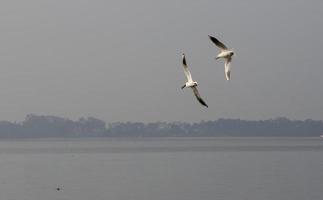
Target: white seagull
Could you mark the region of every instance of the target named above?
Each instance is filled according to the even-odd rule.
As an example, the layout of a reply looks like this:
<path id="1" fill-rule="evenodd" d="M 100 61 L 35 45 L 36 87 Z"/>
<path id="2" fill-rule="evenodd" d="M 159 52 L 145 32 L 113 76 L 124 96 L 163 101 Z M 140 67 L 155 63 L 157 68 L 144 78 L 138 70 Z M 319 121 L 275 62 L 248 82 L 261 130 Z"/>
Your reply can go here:
<path id="1" fill-rule="evenodd" d="M 184 68 L 184 72 L 187 79 L 187 82 L 180 88 L 182 89 L 186 88 L 190 88 L 192 89 L 195 96 L 200 103 L 204 106 L 208 107 L 208 106 L 201 97 L 197 89 L 197 82 L 193 81 L 192 78 L 190 71 L 189 72 L 188 67 L 186 61 L 185 56 L 186 55 L 182 54 L 182 63 Z"/>
<path id="2" fill-rule="evenodd" d="M 230 80 L 231 64 L 232 57 L 234 54 L 233 50 L 229 50 L 226 46 L 217 39 L 214 37 L 209 35 L 210 40 L 219 48 L 220 48 L 221 52 L 216 56 L 216 60 L 220 58 L 224 58 L 225 60 L 225 76 L 227 80 Z"/>

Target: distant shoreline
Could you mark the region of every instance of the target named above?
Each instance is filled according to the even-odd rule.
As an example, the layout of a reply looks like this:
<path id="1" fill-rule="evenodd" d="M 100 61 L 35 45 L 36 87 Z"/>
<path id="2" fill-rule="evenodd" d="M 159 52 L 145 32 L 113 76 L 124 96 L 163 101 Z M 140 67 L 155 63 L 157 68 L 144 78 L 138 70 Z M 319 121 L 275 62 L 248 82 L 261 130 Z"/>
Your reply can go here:
<path id="1" fill-rule="evenodd" d="M 206 140 L 210 139 L 223 140 L 235 140 L 233 139 L 241 140 L 245 140 L 243 139 L 249 140 L 266 139 L 273 140 L 278 139 L 282 140 L 297 139 L 301 140 L 305 139 L 314 140 L 323 140 L 319 137 L 296 136 L 287 136 L 289 137 L 283 136 L 261 136 L 257 137 L 253 136 L 245 136 L 241 137 L 229 136 L 225 137 L 221 136 L 210 136 L 200 137 L 196 136 L 194 137 L 189 136 L 185 136 L 153 137 L 149 136 L 141 137 L 124 137 L 104 136 L 98 136 L 94 137 L 28 137 L 22 138 L 24 137 L 18 138 L 0 138 L 0 141 L 71 141 L 76 140 L 74 141 L 83 140 L 87 140 L 91 141 L 91 140 L 95 141 L 99 140 L 104 141 L 104 140 L 109 141 L 125 141 L 129 140 L 134 141 L 139 140 L 137 141 L 146 140 L 166 140 L 164 141 L 171 140 Z"/>
<path id="2" fill-rule="evenodd" d="M 27 115 L 24 121 L 20 123 L 5 121 L 0 121 L 0 139 L 13 138 L 92 138 L 96 137 L 105 138 L 165 138 L 170 137 L 174 138 L 181 137 L 190 137 L 194 138 L 199 137 L 231 137 L 229 138 L 238 137 L 315 137 L 320 138 L 323 132 L 323 121 L 310 119 L 304 120 L 292 120 L 282 117 L 265 120 L 260 120 L 220 119 L 212 121 L 202 121 L 198 123 L 176 122 L 156 122 L 152 123 L 132 122 L 119 122 L 106 124 L 104 121 L 92 117 L 82 118 L 76 121 L 64 118 L 53 116 L 49 116 Z"/>

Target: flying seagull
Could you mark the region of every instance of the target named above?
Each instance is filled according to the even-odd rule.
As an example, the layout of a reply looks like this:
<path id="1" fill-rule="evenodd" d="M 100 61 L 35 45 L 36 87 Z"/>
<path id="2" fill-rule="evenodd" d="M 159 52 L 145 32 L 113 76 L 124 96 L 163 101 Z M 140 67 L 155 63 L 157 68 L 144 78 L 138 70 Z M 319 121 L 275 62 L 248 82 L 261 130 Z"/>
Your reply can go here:
<path id="1" fill-rule="evenodd" d="M 231 64 L 232 57 L 234 54 L 233 50 L 229 50 L 226 46 L 217 39 L 214 37 L 209 35 L 210 40 L 219 48 L 220 48 L 221 52 L 216 56 L 216 60 L 220 58 L 224 58 L 225 60 L 225 76 L 227 80 L 230 80 Z"/>
<path id="2" fill-rule="evenodd" d="M 195 96 L 200 103 L 204 106 L 208 107 L 208 106 L 201 97 L 197 89 L 197 82 L 193 81 L 192 78 L 190 71 L 189 72 L 188 67 L 186 61 L 185 56 L 186 55 L 182 54 L 182 63 L 184 68 L 184 72 L 187 79 L 187 82 L 180 88 L 182 89 L 186 88 L 190 88 L 192 89 Z"/>

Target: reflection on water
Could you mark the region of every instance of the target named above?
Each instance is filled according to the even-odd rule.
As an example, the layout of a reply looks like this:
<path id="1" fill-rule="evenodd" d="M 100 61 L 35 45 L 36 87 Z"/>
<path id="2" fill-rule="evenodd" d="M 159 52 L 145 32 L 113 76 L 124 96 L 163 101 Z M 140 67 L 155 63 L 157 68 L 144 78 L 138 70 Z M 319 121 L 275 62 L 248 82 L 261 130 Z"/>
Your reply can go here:
<path id="1" fill-rule="evenodd" d="M 137 153 L 180 152 L 209 152 L 232 151 L 323 151 L 323 140 L 316 138 L 152 138 L 130 139 L 109 139 L 105 138 L 101 139 L 95 138 L 88 139 L 52 139 L 22 140 L 12 140 L 0 141 L 0 153 L 35 154 L 50 153 L 48 154 L 63 153 L 71 153 L 75 154 L 80 153 Z"/>

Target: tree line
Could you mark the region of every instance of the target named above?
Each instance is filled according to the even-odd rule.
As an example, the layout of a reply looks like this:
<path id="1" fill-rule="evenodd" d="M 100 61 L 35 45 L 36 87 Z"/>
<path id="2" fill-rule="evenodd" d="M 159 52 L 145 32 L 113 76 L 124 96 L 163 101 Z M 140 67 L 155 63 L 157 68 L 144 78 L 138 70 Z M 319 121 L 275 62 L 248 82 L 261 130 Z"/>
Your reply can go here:
<path id="1" fill-rule="evenodd" d="M 174 122 L 156 122 L 152 123 L 130 122 L 120 122 L 107 124 L 102 120 L 91 117 L 85 118 L 81 118 L 75 121 L 69 119 L 53 116 L 27 115 L 24 121 L 19 123 L 6 121 L 0 121 L 0 138 L 33 138 L 56 137 L 186 137 L 248 137 L 309 137 L 318 137 L 323 134 L 323 121 L 310 119 L 304 120 L 292 120 L 282 117 L 273 119 L 263 120 L 221 119 L 211 121 L 202 121 L 198 123 Z"/>

